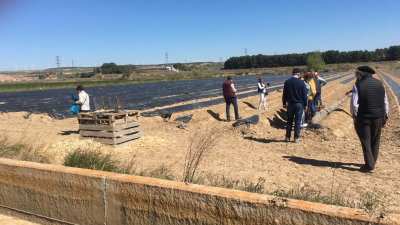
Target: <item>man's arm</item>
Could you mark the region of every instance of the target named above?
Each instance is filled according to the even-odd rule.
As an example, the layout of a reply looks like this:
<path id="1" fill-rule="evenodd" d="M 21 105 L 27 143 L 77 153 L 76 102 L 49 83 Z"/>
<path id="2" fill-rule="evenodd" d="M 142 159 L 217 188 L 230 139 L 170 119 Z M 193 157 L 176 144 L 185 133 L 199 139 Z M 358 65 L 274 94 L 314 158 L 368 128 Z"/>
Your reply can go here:
<path id="1" fill-rule="evenodd" d="M 389 107 L 388 100 L 386 92 L 386 88 L 385 90 L 385 95 L 384 102 L 385 110 L 386 120 L 389 116 Z"/>
<path id="2" fill-rule="evenodd" d="M 231 87 L 234 93 L 236 93 L 236 90 L 233 83 L 232 82 Z"/>
<path id="3" fill-rule="evenodd" d="M 282 97 L 282 104 L 285 108 L 286 105 L 287 99 L 287 84 L 285 81 L 284 85 Z"/>
<path id="4" fill-rule="evenodd" d="M 303 105 L 304 109 L 306 110 L 308 102 L 308 91 L 305 84 L 303 82 L 303 92 L 302 90 Z"/>
<path id="5" fill-rule="evenodd" d="M 358 91 L 356 85 L 354 84 L 352 91 L 352 95 L 350 103 L 350 111 L 353 118 L 355 118 L 357 116 L 358 110 Z"/>
<path id="6" fill-rule="evenodd" d="M 79 93 L 78 95 L 79 99 L 80 100 L 76 101 L 76 105 L 77 104 L 83 105 L 85 98 L 84 100 L 83 93 Z"/>
<path id="7" fill-rule="evenodd" d="M 318 78 L 321 84 L 321 86 L 323 86 L 327 84 L 327 81 L 320 77 Z"/>

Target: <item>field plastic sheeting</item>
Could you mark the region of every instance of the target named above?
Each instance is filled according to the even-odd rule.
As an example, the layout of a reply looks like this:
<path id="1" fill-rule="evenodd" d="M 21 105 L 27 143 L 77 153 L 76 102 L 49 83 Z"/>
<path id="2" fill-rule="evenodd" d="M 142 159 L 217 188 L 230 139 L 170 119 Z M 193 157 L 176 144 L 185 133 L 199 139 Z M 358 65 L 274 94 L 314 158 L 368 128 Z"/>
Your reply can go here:
<path id="1" fill-rule="evenodd" d="M 394 93 L 397 97 L 399 104 L 400 102 L 400 85 L 387 76 L 385 75 L 380 71 L 377 72 L 382 76 L 393 91 Z"/>
<path id="2" fill-rule="evenodd" d="M 88 87 L 84 90 L 89 94 L 91 110 L 95 109 L 93 98 L 101 96 L 110 97 L 121 96 L 125 110 L 144 110 L 171 105 L 198 99 L 211 98 L 209 101 L 172 107 L 165 109 L 142 113 L 143 116 L 154 116 L 159 115 L 163 112 L 173 113 L 178 111 L 182 111 L 206 107 L 224 102 L 222 95 L 222 84 L 227 78 L 215 78 L 211 79 L 180 81 L 176 81 L 152 83 L 110 86 L 96 87 Z M 21 92 L 0 93 L 0 102 L 7 102 L 4 104 L 0 104 L 0 112 L 16 112 L 23 111 L 35 113 L 46 113 L 57 119 L 61 119 L 73 117 L 72 113 L 69 110 L 73 103 L 70 97 L 71 94 L 76 94 L 76 89 L 59 89 L 55 90 L 44 90 Z M 239 93 L 253 90 L 255 91 L 238 95 L 239 99 L 257 94 L 257 84 L 259 75 L 255 76 L 233 77 L 235 86 Z M 264 75 L 264 81 L 270 83 L 275 88 L 268 88 L 269 92 L 282 88 L 283 82 L 291 76 L 289 75 Z M 346 76 L 336 73 L 321 73 L 320 75 L 330 81 Z"/>
<path id="3" fill-rule="evenodd" d="M 217 89 L 216 95 L 212 96 L 219 98 L 206 101 L 189 104 L 182 105 L 146 112 L 140 114 L 145 117 L 150 117 L 157 116 L 163 114 L 170 114 L 185 111 L 198 109 L 211 106 L 213 105 L 220 104 L 225 102 L 222 96 L 222 81 Z M 233 78 L 235 86 L 238 92 L 238 93 L 246 91 L 254 90 L 254 92 L 250 92 L 241 94 L 237 94 L 237 98 L 244 98 L 256 95 L 258 94 L 256 84 L 254 84 L 254 80 L 251 80 L 252 83 L 248 84 L 249 80 L 241 80 Z M 263 81 L 271 83 L 272 88 L 267 88 L 268 93 L 278 89 L 282 89 L 285 81 L 291 77 L 291 75 L 280 75 L 279 80 L 271 80 L 270 76 L 265 76 Z M 351 73 L 345 73 L 347 74 L 342 74 L 334 76 L 323 76 L 328 82 L 336 80 L 341 78 L 350 74 Z M 242 78 L 248 78 L 247 76 Z"/>

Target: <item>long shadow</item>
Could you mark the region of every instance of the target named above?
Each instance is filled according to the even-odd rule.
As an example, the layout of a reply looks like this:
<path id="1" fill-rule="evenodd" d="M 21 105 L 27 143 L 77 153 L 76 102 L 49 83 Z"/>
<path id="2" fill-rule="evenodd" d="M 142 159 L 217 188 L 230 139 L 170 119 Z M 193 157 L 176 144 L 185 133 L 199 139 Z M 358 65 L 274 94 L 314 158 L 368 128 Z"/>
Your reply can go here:
<path id="1" fill-rule="evenodd" d="M 63 131 L 57 134 L 60 135 L 68 135 L 75 134 L 79 134 L 79 131 Z"/>
<path id="2" fill-rule="evenodd" d="M 354 166 L 359 167 L 363 165 L 361 164 L 352 163 L 334 162 L 321 160 L 311 159 L 294 156 L 283 156 L 283 158 L 286 158 L 295 163 L 305 165 L 305 164 L 313 166 L 324 167 L 340 168 L 345 169 L 351 171 L 357 171 L 360 169 L 353 168 L 349 166 Z"/>
<path id="3" fill-rule="evenodd" d="M 223 121 L 225 120 L 221 119 L 219 114 L 217 113 L 215 113 L 211 110 L 207 110 L 207 111 L 212 117 L 218 121 Z"/>
<path id="4" fill-rule="evenodd" d="M 284 140 L 267 139 L 265 139 L 251 137 L 244 137 L 244 139 L 246 139 L 259 142 L 264 143 L 280 142 L 284 142 Z"/>
<path id="5" fill-rule="evenodd" d="M 242 102 L 244 103 L 249 107 L 255 109 L 257 109 L 255 106 L 248 102 Z"/>
<path id="6" fill-rule="evenodd" d="M 348 112 L 342 109 L 338 108 L 333 111 L 336 111 L 343 112 L 350 116 L 351 116 Z"/>
<path id="7" fill-rule="evenodd" d="M 278 111 L 277 112 L 279 116 L 274 116 L 273 119 L 268 118 L 269 122 L 271 127 L 273 127 L 277 129 L 286 129 L 287 114 L 285 110 L 281 109 L 282 110 Z"/>

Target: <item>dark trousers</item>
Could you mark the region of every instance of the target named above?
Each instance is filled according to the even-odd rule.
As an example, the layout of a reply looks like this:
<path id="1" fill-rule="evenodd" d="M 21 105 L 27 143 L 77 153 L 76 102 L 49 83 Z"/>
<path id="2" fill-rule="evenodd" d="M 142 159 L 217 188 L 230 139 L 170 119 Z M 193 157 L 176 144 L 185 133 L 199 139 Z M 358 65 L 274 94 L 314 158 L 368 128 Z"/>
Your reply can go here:
<path id="1" fill-rule="evenodd" d="M 371 169 L 374 169 L 378 157 L 380 142 L 381 131 L 382 125 L 382 118 L 357 118 L 355 124 L 355 128 L 358 136 L 360 140 L 362 146 L 365 164 L 367 166 Z"/>
<path id="2" fill-rule="evenodd" d="M 235 119 L 238 119 L 239 117 L 238 107 L 237 103 L 237 99 L 235 98 L 225 98 L 226 106 L 227 121 L 230 121 L 230 105 L 233 104 L 234 108 L 235 115 Z"/>
<path id="3" fill-rule="evenodd" d="M 301 119 L 303 112 L 303 104 L 301 103 L 288 103 L 287 110 L 287 118 L 288 116 L 286 131 L 286 137 L 290 138 L 291 136 L 292 127 L 293 123 L 293 119 L 295 121 L 294 132 L 294 137 L 295 139 L 299 138 L 300 134 L 300 127 Z"/>

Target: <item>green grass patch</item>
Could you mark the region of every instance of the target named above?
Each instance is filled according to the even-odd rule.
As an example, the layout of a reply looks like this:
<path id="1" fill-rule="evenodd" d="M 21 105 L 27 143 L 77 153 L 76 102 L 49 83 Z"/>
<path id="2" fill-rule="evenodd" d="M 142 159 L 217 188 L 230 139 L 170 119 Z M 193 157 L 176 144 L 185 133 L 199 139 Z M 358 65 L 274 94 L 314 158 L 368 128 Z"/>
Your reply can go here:
<path id="1" fill-rule="evenodd" d="M 102 153 L 96 150 L 87 150 L 79 148 L 69 153 L 66 157 L 63 164 L 65 166 L 75 167 L 96 170 L 112 172 L 116 172 L 117 170 L 116 162 L 111 159 L 111 155 Z"/>

